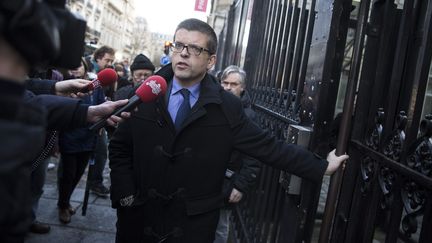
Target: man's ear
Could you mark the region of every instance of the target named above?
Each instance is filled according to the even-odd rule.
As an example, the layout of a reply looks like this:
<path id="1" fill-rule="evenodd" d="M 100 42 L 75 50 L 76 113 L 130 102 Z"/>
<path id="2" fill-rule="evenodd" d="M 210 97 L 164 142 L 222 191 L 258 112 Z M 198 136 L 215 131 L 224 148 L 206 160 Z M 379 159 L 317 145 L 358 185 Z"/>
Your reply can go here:
<path id="1" fill-rule="evenodd" d="M 208 60 L 207 69 L 208 70 L 210 70 L 215 64 L 217 59 L 215 54 L 214 54 L 210 56 Z"/>

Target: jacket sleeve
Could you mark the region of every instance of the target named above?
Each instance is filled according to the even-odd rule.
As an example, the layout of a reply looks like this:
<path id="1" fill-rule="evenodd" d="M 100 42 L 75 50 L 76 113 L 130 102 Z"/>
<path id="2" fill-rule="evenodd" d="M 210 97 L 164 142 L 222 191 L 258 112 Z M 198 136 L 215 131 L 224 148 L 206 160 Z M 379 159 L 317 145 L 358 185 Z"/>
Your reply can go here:
<path id="1" fill-rule="evenodd" d="M 119 203 L 120 199 L 133 195 L 136 195 L 136 188 L 133 173 L 133 162 L 132 158 L 133 152 L 133 147 L 131 130 L 130 125 L 130 118 L 120 124 L 114 133 L 109 144 L 109 163 L 111 171 L 110 173 L 111 177 L 111 194 L 112 207 L 115 208 L 119 207 Z"/>
<path id="2" fill-rule="evenodd" d="M 47 112 L 48 119 L 47 120 L 47 128 L 50 130 L 65 130 L 88 125 L 87 124 L 87 115 L 88 105 L 81 104 L 81 100 L 70 98 L 51 95 L 39 95 L 35 96 L 32 92 L 27 91 L 25 97 L 25 101 L 29 103 L 35 103 L 39 104 L 44 107 Z"/>
<path id="3" fill-rule="evenodd" d="M 27 79 L 25 83 L 26 89 L 30 90 L 32 92 L 37 95 L 44 94 L 54 94 L 55 89 L 55 85 L 56 81 L 52 80 L 31 79 L 30 79 Z"/>
<path id="4" fill-rule="evenodd" d="M 238 189 L 239 190 L 244 193 L 248 193 L 248 192 L 253 186 L 255 184 L 261 168 L 261 163 L 258 161 L 248 156 L 241 154 L 241 155 L 237 157 L 242 160 L 241 167 L 238 173 L 234 174 L 233 183 L 234 188 Z"/>
<path id="5" fill-rule="evenodd" d="M 323 176 L 328 165 L 328 162 L 319 158 L 306 149 L 294 144 L 288 144 L 282 141 L 278 140 L 268 132 L 265 131 L 258 127 L 255 123 L 248 119 L 240 106 L 237 106 L 237 112 L 232 114 L 238 114 L 232 121 L 232 127 L 234 135 L 234 149 L 239 151 L 275 168 L 281 169 L 314 182 L 321 182 Z M 234 106 L 231 102 L 230 106 Z"/>

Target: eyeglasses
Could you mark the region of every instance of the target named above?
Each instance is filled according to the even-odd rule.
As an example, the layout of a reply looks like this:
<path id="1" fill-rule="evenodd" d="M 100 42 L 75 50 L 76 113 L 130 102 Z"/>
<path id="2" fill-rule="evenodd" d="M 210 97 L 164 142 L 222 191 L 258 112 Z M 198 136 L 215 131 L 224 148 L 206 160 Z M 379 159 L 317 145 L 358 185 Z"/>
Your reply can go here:
<path id="1" fill-rule="evenodd" d="M 240 85 L 240 82 L 236 82 L 222 81 L 221 83 L 223 87 L 236 87 Z"/>
<path id="2" fill-rule="evenodd" d="M 182 52 L 185 47 L 187 51 L 187 52 L 196 56 L 198 56 L 204 51 L 208 52 L 210 55 L 210 50 L 204 48 L 191 44 L 186 44 L 179 42 L 173 42 L 170 46 L 171 50 L 176 53 L 180 53 Z"/>
<path id="3" fill-rule="evenodd" d="M 153 72 L 146 72 L 142 73 L 133 73 L 133 77 L 137 79 L 145 79 L 153 74 L 151 73 Z"/>

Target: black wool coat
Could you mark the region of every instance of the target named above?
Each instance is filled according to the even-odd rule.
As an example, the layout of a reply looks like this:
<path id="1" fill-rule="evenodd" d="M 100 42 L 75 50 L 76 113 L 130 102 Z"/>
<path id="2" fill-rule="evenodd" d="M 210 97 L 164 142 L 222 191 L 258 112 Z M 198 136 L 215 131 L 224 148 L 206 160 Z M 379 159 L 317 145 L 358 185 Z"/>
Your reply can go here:
<path id="1" fill-rule="evenodd" d="M 309 180 L 320 182 L 327 167 L 327 162 L 317 158 L 310 152 L 298 146 L 288 144 L 278 141 L 249 120 L 245 114 L 240 100 L 223 89 L 213 76 L 207 74 L 201 82 L 199 99 L 192 109 L 191 114 L 185 121 L 181 130 L 177 133 L 167 108 L 166 96 L 159 98 L 156 102 L 141 104 L 131 118 L 120 124 L 109 143 L 111 176 L 111 197 L 113 207 L 118 208 L 120 199 L 132 195 L 136 197 L 134 206 L 152 205 L 154 212 L 166 212 L 168 205 L 177 203 L 176 209 L 185 212 L 172 212 L 164 216 L 160 214 L 146 217 L 147 223 L 159 235 L 165 234 L 172 229 L 164 229 L 168 222 L 177 222 L 179 228 L 190 217 L 218 210 L 223 204 L 222 186 L 227 163 L 233 150 L 237 150 L 262 162 L 287 171 Z"/>

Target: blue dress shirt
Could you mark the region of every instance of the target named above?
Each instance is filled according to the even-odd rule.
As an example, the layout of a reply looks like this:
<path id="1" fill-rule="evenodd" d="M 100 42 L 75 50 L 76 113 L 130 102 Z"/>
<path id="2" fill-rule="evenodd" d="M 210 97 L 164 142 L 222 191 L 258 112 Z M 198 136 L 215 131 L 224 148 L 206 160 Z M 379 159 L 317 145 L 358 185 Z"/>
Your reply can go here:
<path id="1" fill-rule="evenodd" d="M 183 88 L 174 77 L 173 79 L 172 86 L 169 99 L 168 106 L 168 110 L 172 119 L 173 123 L 175 121 L 177 113 L 178 110 L 183 101 L 183 97 L 179 91 Z M 187 88 L 190 92 L 190 103 L 191 107 L 193 107 L 197 101 L 199 97 L 200 89 L 200 83 L 199 83 Z"/>

